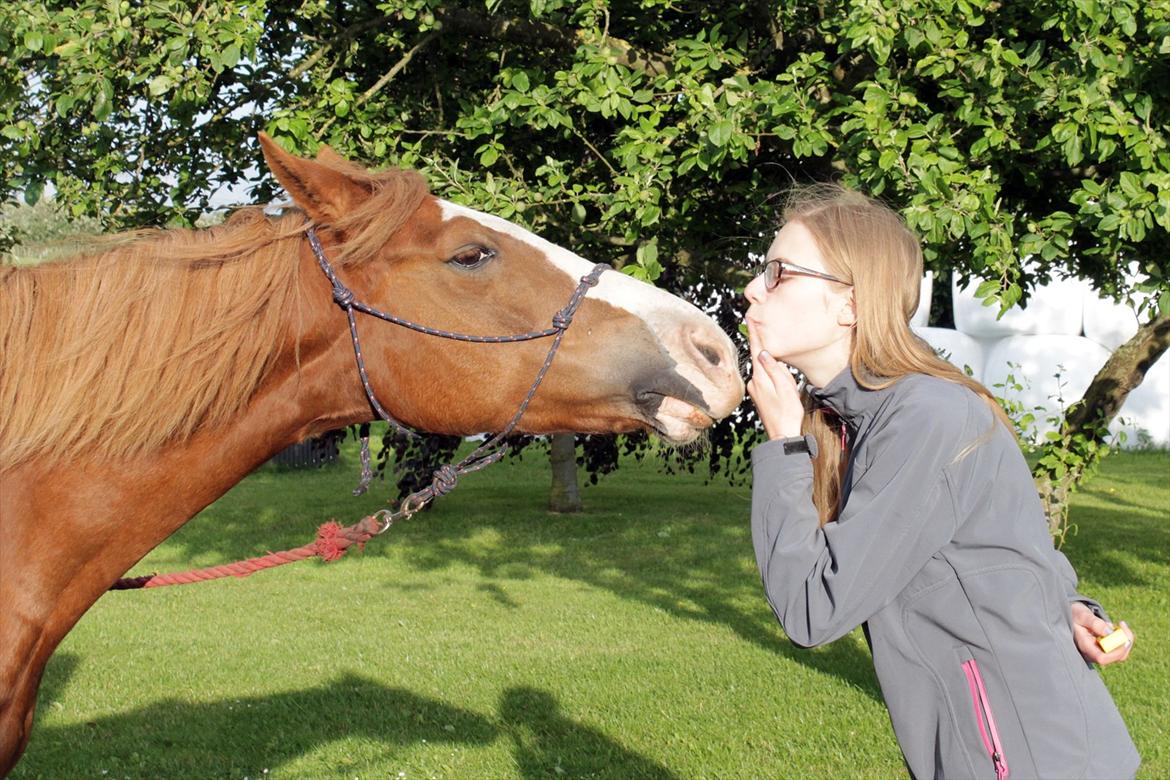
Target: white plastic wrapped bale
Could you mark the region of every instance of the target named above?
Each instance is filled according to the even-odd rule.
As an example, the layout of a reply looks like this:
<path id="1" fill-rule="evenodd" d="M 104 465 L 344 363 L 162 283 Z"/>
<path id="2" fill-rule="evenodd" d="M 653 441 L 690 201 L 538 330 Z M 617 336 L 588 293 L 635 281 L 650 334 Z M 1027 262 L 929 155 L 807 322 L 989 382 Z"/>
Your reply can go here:
<path id="1" fill-rule="evenodd" d="M 911 318 L 910 323 L 912 327 L 924 327 L 928 325 L 931 306 L 933 282 L 933 271 L 927 271 L 921 280 L 920 291 L 919 306 Z"/>
<path id="2" fill-rule="evenodd" d="M 988 354 L 984 365 L 983 382 L 994 395 L 1013 402 L 1018 402 L 1035 416 L 1034 429 L 1028 433 L 1039 436 L 1057 427 L 1047 418 L 1061 415 L 1063 409 L 1081 398 L 1092 379 L 1111 354 L 1108 350 L 1088 338 L 1070 335 L 1017 335 L 998 340 Z M 1007 386 L 1009 374 L 1021 386 L 1020 390 Z"/>
<path id="3" fill-rule="evenodd" d="M 945 358 L 961 370 L 968 366 L 971 370 L 972 375 L 977 381 L 982 381 L 985 359 L 985 348 L 979 341 L 954 329 L 930 327 L 912 327 L 913 331 L 921 337 Z"/>
<path id="4" fill-rule="evenodd" d="M 1085 296 L 1084 319 L 1084 336 L 1111 350 L 1115 349 L 1135 334 L 1138 328 L 1138 320 L 1133 310 L 1128 306 L 1091 293 Z"/>
<path id="5" fill-rule="evenodd" d="M 966 286 L 959 286 L 957 273 L 952 275 L 953 314 L 956 329 L 974 337 L 1003 337 L 1017 335 L 1079 335 L 1082 331 L 1084 299 L 1091 289 L 1086 282 L 1079 280 L 1059 280 L 1033 290 L 1026 308 L 1014 307 L 997 320 L 998 306 L 986 306 L 974 296 L 980 280 L 974 280 Z"/>
<path id="6" fill-rule="evenodd" d="M 1111 350 L 1115 349 L 1135 334 L 1138 328 L 1138 319 L 1134 311 L 1149 301 L 1150 293 L 1135 292 L 1133 304 L 1115 302 L 1091 291 L 1085 295 L 1083 325 L 1084 335 Z M 1131 290 L 1147 279 L 1146 275 L 1141 273 L 1137 262 L 1132 262 L 1124 275 L 1126 284 Z"/>
<path id="7" fill-rule="evenodd" d="M 1167 352 L 1148 370 L 1141 384 L 1129 394 L 1119 414 L 1110 426 L 1110 430 L 1115 432 L 1125 430 L 1126 440 L 1122 446 L 1126 448 L 1140 447 L 1148 444 L 1160 447 L 1170 446 L 1170 352 Z"/>

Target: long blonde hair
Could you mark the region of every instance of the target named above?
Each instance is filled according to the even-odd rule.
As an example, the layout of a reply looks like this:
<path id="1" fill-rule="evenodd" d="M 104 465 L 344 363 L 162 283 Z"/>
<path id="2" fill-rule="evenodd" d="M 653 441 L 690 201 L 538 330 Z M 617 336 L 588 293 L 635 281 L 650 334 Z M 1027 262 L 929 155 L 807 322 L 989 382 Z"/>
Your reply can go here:
<path id="1" fill-rule="evenodd" d="M 897 213 L 874 199 L 832 183 L 794 189 L 783 212 L 783 223 L 797 221 L 811 233 L 830 273 L 853 285 L 856 316 L 849 367 L 860 386 L 873 390 L 887 388 L 909 374 L 925 374 L 962 384 L 984 399 L 996 417 L 1010 431 L 1015 431 L 1005 412 L 988 389 L 942 358 L 910 328 L 910 319 L 918 307 L 923 264 L 920 242 Z M 806 394 L 802 432 L 816 437 L 820 453 L 814 461 L 813 499 L 822 525 L 836 517 L 845 460 L 839 429 L 827 418 L 831 416 Z"/>

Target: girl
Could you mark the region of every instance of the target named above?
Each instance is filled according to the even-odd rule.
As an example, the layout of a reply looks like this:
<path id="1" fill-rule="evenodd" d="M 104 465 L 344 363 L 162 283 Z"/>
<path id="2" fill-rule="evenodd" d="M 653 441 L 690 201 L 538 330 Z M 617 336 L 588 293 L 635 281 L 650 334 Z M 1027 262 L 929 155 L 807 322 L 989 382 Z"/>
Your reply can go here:
<path id="1" fill-rule="evenodd" d="M 923 259 L 919 243 L 895 212 L 868 198 L 833 186 L 797 194 L 766 256 L 765 269 L 745 290 L 753 372 L 748 388 L 770 440 L 753 450 L 752 537 L 767 597 L 790 640 L 805 647 L 827 643 L 863 625 L 887 707 L 911 777 L 1080 778 L 1132 777 L 1140 760 L 1120 716 L 1092 663 L 1104 665 L 1127 658 L 1134 636 L 1122 622 L 1128 643 L 1106 655 L 1094 641 L 1113 630 L 1099 604 L 1077 593 L 1075 572 L 1050 539 L 1038 495 L 1008 419 L 987 389 L 935 355 L 908 327 L 917 304 Z M 787 367 L 797 368 L 808 382 L 802 394 Z"/>

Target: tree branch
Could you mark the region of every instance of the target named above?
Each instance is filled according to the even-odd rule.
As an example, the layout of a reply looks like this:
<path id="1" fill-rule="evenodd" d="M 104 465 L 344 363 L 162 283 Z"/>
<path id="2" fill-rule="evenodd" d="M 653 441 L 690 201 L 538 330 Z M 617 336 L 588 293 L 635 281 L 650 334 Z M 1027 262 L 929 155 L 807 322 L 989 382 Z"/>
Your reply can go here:
<path id="1" fill-rule="evenodd" d="M 1170 315 L 1162 315 L 1141 326 L 1134 336 L 1116 349 L 1093 379 L 1080 402 L 1068 414 L 1065 424 L 1070 431 L 1098 434 L 1093 438 L 1101 438 L 1105 427 L 1119 412 L 1129 393 L 1141 383 L 1150 367 L 1170 348 Z M 1095 422 L 1101 422 L 1100 430 L 1092 430 Z"/>
<path id="2" fill-rule="evenodd" d="M 579 30 L 571 32 L 547 23 L 515 18 L 486 17 L 469 10 L 457 8 L 446 8 L 436 11 L 437 25 L 446 30 L 495 39 L 508 38 L 555 48 L 575 48 L 585 42 L 587 31 Z M 658 53 L 641 51 L 632 44 L 621 39 L 607 36 L 604 41 L 612 48 L 618 63 L 651 76 L 669 74 L 672 65 L 669 58 Z"/>
<path id="3" fill-rule="evenodd" d="M 358 97 L 354 102 L 354 108 L 362 105 L 383 88 L 399 73 L 407 66 L 416 54 L 438 36 L 438 32 L 433 30 L 426 34 L 384 74 L 379 78 L 377 82 Z M 318 140 L 322 138 L 338 117 L 333 116 L 318 130 L 315 136 Z"/>
<path id="4" fill-rule="evenodd" d="M 355 106 L 360 106 L 379 91 L 407 66 L 413 57 L 439 34 L 435 31 L 431 31 L 425 35 L 388 71 L 371 87 L 355 101 Z"/>
<path id="5" fill-rule="evenodd" d="M 288 73 L 288 79 L 294 80 L 315 65 L 325 54 L 339 43 L 347 41 L 368 30 L 382 25 L 391 20 L 391 15 L 385 15 L 373 19 L 369 19 L 349 27 L 323 44 L 307 58 L 301 62 Z"/>

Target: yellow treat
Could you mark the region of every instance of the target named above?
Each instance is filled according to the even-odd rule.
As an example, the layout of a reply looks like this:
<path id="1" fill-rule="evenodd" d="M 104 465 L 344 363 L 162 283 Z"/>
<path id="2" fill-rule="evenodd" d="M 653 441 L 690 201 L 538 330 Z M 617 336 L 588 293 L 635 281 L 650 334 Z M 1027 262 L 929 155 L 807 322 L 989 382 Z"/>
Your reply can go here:
<path id="1" fill-rule="evenodd" d="M 1128 637 L 1122 628 L 1118 628 L 1108 635 L 1098 638 L 1097 641 L 1104 652 L 1109 653 L 1122 646 L 1128 641 Z"/>

